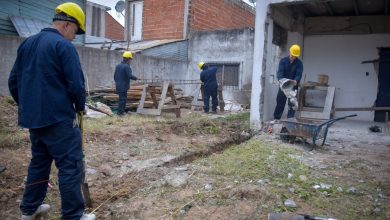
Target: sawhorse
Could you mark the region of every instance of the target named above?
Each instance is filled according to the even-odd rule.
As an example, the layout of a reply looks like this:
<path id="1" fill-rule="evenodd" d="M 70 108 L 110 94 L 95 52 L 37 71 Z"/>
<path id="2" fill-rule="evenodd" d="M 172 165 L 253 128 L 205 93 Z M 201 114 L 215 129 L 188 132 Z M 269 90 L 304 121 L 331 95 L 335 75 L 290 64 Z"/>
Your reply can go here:
<path id="1" fill-rule="evenodd" d="M 173 84 L 172 84 L 168 82 L 164 82 L 161 90 L 161 94 L 159 102 L 157 100 L 156 93 L 157 95 L 158 91 L 157 87 L 161 87 L 161 84 L 144 84 L 140 102 L 137 109 L 137 113 L 141 114 L 150 115 L 161 115 L 162 111 L 174 111 L 175 114 L 178 119 L 180 116 L 180 105 L 178 105 L 175 96 L 174 91 Z M 153 102 L 154 109 L 146 108 L 144 108 L 145 101 L 148 93 L 151 97 Z M 170 98 L 171 98 L 173 105 L 165 105 L 165 100 L 167 96 L 167 93 Z"/>

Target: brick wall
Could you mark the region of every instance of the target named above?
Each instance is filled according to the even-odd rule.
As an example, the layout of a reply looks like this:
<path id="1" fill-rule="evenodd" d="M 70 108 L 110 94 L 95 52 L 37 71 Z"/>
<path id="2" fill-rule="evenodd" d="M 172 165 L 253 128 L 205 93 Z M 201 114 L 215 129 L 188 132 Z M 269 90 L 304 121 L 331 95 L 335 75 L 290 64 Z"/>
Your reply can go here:
<path id="1" fill-rule="evenodd" d="M 183 36 L 184 9 L 184 0 L 144 0 L 143 21 L 143 40 L 162 39 L 181 39 Z"/>
<path id="2" fill-rule="evenodd" d="M 190 31 L 200 31 L 217 30 L 221 30 L 238 29 L 246 27 L 255 27 L 255 15 L 254 10 L 249 7 L 246 3 L 236 0 L 191 0 L 190 9 L 190 15 L 189 19 L 190 25 Z"/>
<path id="3" fill-rule="evenodd" d="M 123 40 L 124 38 L 124 27 L 117 21 L 107 12 L 105 12 L 105 32 L 106 30 L 105 37 L 107 38 L 115 40 Z"/>

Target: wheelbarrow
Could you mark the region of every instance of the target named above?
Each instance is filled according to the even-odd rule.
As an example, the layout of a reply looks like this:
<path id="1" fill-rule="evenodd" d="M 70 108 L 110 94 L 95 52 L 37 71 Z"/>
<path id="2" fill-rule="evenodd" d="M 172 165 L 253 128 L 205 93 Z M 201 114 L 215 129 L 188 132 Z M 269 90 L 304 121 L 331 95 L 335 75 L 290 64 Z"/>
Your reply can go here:
<path id="1" fill-rule="evenodd" d="M 323 139 L 321 146 L 323 146 L 326 140 L 327 134 L 329 127 L 333 125 L 337 121 L 350 117 L 354 117 L 358 114 L 354 114 L 324 121 L 318 121 L 306 119 L 296 119 L 282 120 L 283 127 L 280 134 L 282 139 L 290 138 L 295 139 L 296 137 L 300 137 L 306 140 L 311 138 L 312 142 L 312 148 L 309 150 L 313 150 L 316 145 L 317 140 Z"/>

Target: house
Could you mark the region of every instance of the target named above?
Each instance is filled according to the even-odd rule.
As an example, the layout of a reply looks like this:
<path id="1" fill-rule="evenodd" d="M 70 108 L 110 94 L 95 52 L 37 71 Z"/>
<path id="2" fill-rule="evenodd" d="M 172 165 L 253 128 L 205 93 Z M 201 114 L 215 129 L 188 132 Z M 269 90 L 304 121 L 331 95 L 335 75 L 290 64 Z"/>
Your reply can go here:
<path id="1" fill-rule="evenodd" d="M 240 29 L 246 27 L 254 27 L 254 11 L 252 7 L 240 0 L 216 0 L 212 1 L 206 0 L 126 0 L 125 39 L 132 41 L 146 40 L 165 39 L 187 39 L 190 33 L 198 31 L 206 31 L 225 30 Z"/>
<path id="2" fill-rule="evenodd" d="M 87 1 L 86 10 L 86 35 L 89 36 L 99 37 L 106 40 L 117 40 L 124 41 L 124 27 L 107 12 L 112 8 L 105 6 Z M 88 44 L 88 38 L 86 42 Z"/>
<path id="3" fill-rule="evenodd" d="M 384 111 L 362 111 L 372 106 L 390 106 L 389 62 L 390 40 L 390 6 L 389 1 L 363 0 L 336 0 L 328 1 L 286 0 L 273 0 L 269 1 L 258 1 L 256 11 L 257 18 L 256 28 L 265 32 L 259 31 L 255 38 L 258 48 L 254 55 L 258 59 L 253 68 L 252 98 L 251 121 L 255 124 L 271 119 L 275 105 L 275 99 L 278 87 L 276 81 L 275 75 L 279 58 L 288 55 L 288 48 L 296 42 L 302 46 L 302 59 L 304 64 L 303 81 L 318 81 L 319 74 L 325 74 L 329 76 L 329 85 L 334 86 L 335 90 L 334 104 L 336 109 L 335 117 L 356 113 L 358 115 L 354 120 L 374 121 L 374 119 L 379 121 L 384 119 Z"/>
<path id="4" fill-rule="evenodd" d="M 241 0 L 146 0 L 140 1 L 126 0 L 125 39 L 130 41 L 129 50 L 133 49 L 137 42 L 160 41 L 172 40 L 173 42 L 167 43 L 148 49 L 143 50 L 139 53 L 144 56 L 177 60 L 187 64 L 187 72 L 162 72 L 158 75 L 145 73 L 144 69 L 140 70 L 150 78 L 157 77 L 167 79 L 192 80 L 199 80 L 199 70 L 197 66 L 198 62 L 203 61 L 218 67 L 218 74 L 219 82 L 224 87 L 224 99 L 235 100 L 248 105 L 250 98 L 250 90 L 252 70 L 253 47 L 255 14 L 254 8 Z M 188 94 L 199 89 L 194 85 L 188 85 L 181 88 Z"/>

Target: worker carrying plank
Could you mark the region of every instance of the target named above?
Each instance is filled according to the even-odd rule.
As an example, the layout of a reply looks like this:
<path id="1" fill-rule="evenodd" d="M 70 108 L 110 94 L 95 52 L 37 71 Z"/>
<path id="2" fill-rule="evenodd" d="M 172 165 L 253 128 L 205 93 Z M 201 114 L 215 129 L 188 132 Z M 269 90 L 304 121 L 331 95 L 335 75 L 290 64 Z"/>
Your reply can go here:
<path id="1" fill-rule="evenodd" d="M 302 62 L 299 58 L 300 54 L 300 45 L 295 44 L 290 47 L 290 51 L 289 56 L 285 57 L 280 60 L 278 69 L 277 74 L 278 81 L 281 83 L 286 81 L 286 79 L 292 80 L 288 83 L 292 83 L 295 85 L 292 90 L 297 90 L 299 83 L 301 79 L 303 70 L 303 66 Z M 287 98 L 285 94 L 280 87 L 277 94 L 276 102 L 277 102 L 274 112 L 274 117 L 275 121 L 280 120 L 284 110 Z M 293 118 L 295 113 L 294 106 L 294 102 L 293 104 L 289 98 L 288 103 L 289 109 L 287 114 L 287 118 Z"/>
<path id="2" fill-rule="evenodd" d="M 202 70 L 200 74 L 200 79 L 204 84 L 204 98 L 203 96 L 204 104 L 204 112 L 207 113 L 209 112 L 209 106 L 210 96 L 212 99 L 212 111 L 213 113 L 217 113 L 218 100 L 218 85 L 216 77 L 217 69 L 216 67 L 210 67 L 203 61 L 198 64 L 199 69 Z"/>
<path id="3" fill-rule="evenodd" d="M 92 220 L 96 218 L 94 214 L 84 214 L 84 202 L 81 190 L 83 168 L 82 143 L 80 128 L 76 126 L 75 121 L 76 113 L 85 111 L 85 81 L 78 54 L 75 47 L 71 42 L 77 34 L 85 34 L 85 15 L 80 6 L 74 3 L 68 2 L 56 6 L 52 26 L 41 30 L 41 32 L 26 39 L 18 48 L 16 60 L 10 74 L 8 82 L 10 92 L 13 98 L 18 105 L 18 124 L 22 127 L 29 129 L 31 144 L 32 157 L 29 167 L 23 196 L 20 206 L 22 220 L 33 220 L 42 217 L 47 218 L 50 207 L 48 204 L 43 204 L 47 191 L 51 167 L 53 159 L 58 170 L 58 178 L 62 209 L 62 219 L 75 219 Z"/>
<path id="4" fill-rule="evenodd" d="M 125 51 L 122 55 L 123 59 L 121 63 L 117 65 L 115 69 L 114 78 L 116 86 L 116 91 L 119 97 L 118 104 L 118 110 L 117 115 L 121 116 L 125 115 L 125 110 L 127 99 L 127 91 L 129 90 L 130 86 L 130 80 L 138 80 L 137 76 L 132 75 L 132 70 L 130 66 L 131 60 L 132 62 L 133 57 L 132 53 L 129 51 Z"/>

